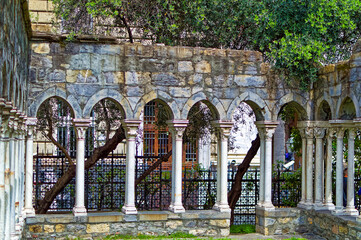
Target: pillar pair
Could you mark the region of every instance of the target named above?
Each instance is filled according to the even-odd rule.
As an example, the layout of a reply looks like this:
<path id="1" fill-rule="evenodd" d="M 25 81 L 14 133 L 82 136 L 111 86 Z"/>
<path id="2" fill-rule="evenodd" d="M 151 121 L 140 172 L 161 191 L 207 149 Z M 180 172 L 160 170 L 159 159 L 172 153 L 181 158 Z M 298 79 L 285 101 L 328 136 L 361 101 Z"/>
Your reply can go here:
<path id="1" fill-rule="evenodd" d="M 276 128 L 279 122 L 263 121 L 255 121 L 258 131 L 260 139 L 260 190 L 259 201 L 257 207 L 264 209 L 273 209 L 274 207 L 272 203 L 272 138 Z"/>
<path id="2" fill-rule="evenodd" d="M 358 211 L 355 209 L 354 202 L 355 198 L 354 179 L 354 141 L 356 134 L 354 124 L 349 121 L 336 121 L 332 124 L 337 127 L 336 130 L 337 141 L 336 164 L 336 204 L 334 214 L 339 215 L 358 215 Z M 346 205 L 345 209 L 343 203 L 344 189 L 343 185 L 344 183 L 344 173 L 345 169 L 343 159 L 343 141 L 344 135 L 346 130 L 348 130 L 348 147 L 347 170 L 347 188 Z"/>
<path id="3" fill-rule="evenodd" d="M 188 120 L 173 120 L 167 122 L 172 136 L 172 183 L 171 202 L 169 208 L 169 210 L 175 213 L 185 212 L 182 202 L 182 166 L 183 144 L 183 134 L 188 124 Z M 230 210 L 227 199 L 227 163 L 228 143 L 228 139 L 231 127 L 233 126 L 233 122 L 216 121 L 212 123 L 220 130 L 218 137 L 219 149 L 218 156 L 217 189 L 217 199 L 214 208 L 215 209 L 222 212 L 230 212 Z M 136 132 L 140 123 L 140 120 L 125 120 L 123 123 L 125 127 L 127 136 L 127 164 L 126 171 L 125 204 L 122 209 L 123 212 L 127 214 L 136 214 L 134 189 L 135 171 L 135 142 Z"/>

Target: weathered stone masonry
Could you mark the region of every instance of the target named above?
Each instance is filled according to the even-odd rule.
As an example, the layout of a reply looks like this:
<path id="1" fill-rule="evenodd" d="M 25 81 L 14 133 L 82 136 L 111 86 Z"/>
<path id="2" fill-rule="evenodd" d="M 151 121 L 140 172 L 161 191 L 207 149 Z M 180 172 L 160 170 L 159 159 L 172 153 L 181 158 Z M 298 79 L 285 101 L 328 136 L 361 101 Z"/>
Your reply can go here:
<path id="1" fill-rule="evenodd" d="M 24 222 L 23 205 L 24 195 L 22 194 L 24 189 L 24 162 L 26 127 L 26 117 L 27 107 L 28 85 L 29 52 L 30 22 L 28 17 L 27 0 L 15 0 L 13 1 L 1 1 L 0 6 L 0 113 L 0 239 L 9 239 L 20 235 Z"/>
<path id="2" fill-rule="evenodd" d="M 59 40 L 57 36 L 35 37 L 29 45 L 27 0 L 5 1 L 0 20 L 1 79 L 0 94 L 0 192 L 0 238 L 20 238 L 25 216 L 27 225 L 24 237 L 30 238 L 34 234 L 42 237 L 49 233 L 55 236 L 63 236 L 72 232 L 85 237 L 95 237 L 104 234 L 105 229 L 112 233 L 137 228 L 137 233 L 170 233 L 176 231 L 185 231 L 199 235 L 228 235 L 229 209 L 226 197 L 226 179 L 224 175 L 226 168 L 227 144 L 233 111 L 243 100 L 254 109 L 261 140 L 261 173 L 260 200 L 257 209 L 257 231 L 267 234 L 305 230 L 315 231 L 330 239 L 357 239 L 360 234 L 360 221 L 354 206 L 352 193 L 347 195 L 347 208 L 342 208 L 341 193 L 343 135 L 347 129 L 349 133 L 348 145 L 348 193 L 354 192 L 352 177 L 354 173 L 353 151 L 355 131 L 360 128 L 361 82 L 361 41 L 356 45 L 350 60 L 325 67 L 320 73 L 320 81 L 308 92 L 303 92 L 298 89 L 284 86 L 283 81 L 273 74 L 258 52 L 182 47 L 170 47 L 161 45 L 147 46 L 136 44 L 114 44 L 109 38 L 107 42 L 98 42 L 87 39 L 86 42 L 68 43 Z M 196 102 L 203 101 L 208 104 L 216 120 L 214 124 L 220 130 L 219 145 L 217 201 L 212 211 L 200 212 L 184 211 L 181 196 L 181 163 L 176 158 L 182 151 L 180 144 L 175 144 L 173 156 L 175 166 L 172 173 L 174 194 L 169 211 L 158 213 L 139 213 L 134 205 L 134 168 L 128 167 L 126 184 L 127 194 L 123 213 L 97 214 L 85 213 L 83 191 L 84 156 L 82 152 L 77 152 L 76 203 L 71 216 L 35 216 L 32 204 L 32 137 L 38 108 L 47 99 L 54 96 L 67 100 L 75 115 L 74 123 L 77 133 L 77 148 L 82 150 L 84 143 L 82 134 L 87 127 L 91 110 L 98 101 L 104 98 L 112 98 L 122 107 L 124 123 L 127 133 L 128 150 L 132 148 L 134 132 L 139 123 L 140 112 L 149 101 L 156 99 L 166 104 L 169 108 L 172 116 L 169 122 L 175 142 L 181 142 L 184 129 L 188 124 L 187 116 L 190 109 Z M 302 198 L 298 209 L 274 209 L 271 201 L 272 139 L 276 127 L 279 112 L 285 104 L 292 104 L 300 114 L 300 126 L 303 145 Z M 335 132 L 337 140 L 336 203 L 332 203 L 331 148 Z M 26 184 L 24 201 L 24 180 L 25 136 L 26 140 Z M 134 154 L 128 153 L 127 160 L 128 166 L 134 161 Z M 323 217 L 328 223 L 335 222 L 331 229 L 321 222 Z M 321 147 L 327 143 L 327 152 Z M 29 52 L 32 61 L 29 67 Z"/>

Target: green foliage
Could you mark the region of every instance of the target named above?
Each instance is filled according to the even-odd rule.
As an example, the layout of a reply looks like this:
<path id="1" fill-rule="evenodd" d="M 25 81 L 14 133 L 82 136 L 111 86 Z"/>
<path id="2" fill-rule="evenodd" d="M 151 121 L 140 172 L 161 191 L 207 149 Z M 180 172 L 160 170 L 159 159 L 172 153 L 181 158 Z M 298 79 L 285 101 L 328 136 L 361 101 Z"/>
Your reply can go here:
<path id="1" fill-rule="evenodd" d="M 255 233 L 256 231 L 255 225 L 247 224 L 243 224 L 239 225 L 231 225 L 230 228 L 230 233 L 240 233 L 242 234 Z"/>
<path id="2" fill-rule="evenodd" d="M 120 234 L 114 235 L 109 235 L 102 239 L 106 240 L 125 239 L 163 239 L 168 238 L 166 239 L 173 238 L 193 238 L 197 237 L 192 234 L 187 233 L 183 232 L 177 232 L 169 235 L 161 235 L 157 236 L 140 234 L 135 236 L 129 235 L 124 235 Z"/>
<path id="3" fill-rule="evenodd" d="M 302 168 L 300 168 L 295 171 L 291 172 L 282 172 L 280 178 L 285 180 L 284 181 L 281 185 L 280 189 L 283 190 L 287 190 L 288 192 L 288 197 L 286 198 L 282 198 L 282 202 L 284 206 L 295 207 L 296 207 L 300 199 L 299 200 L 299 195 L 298 193 L 301 188 L 301 178 Z"/>
<path id="4" fill-rule="evenodd" d="M 130 25 L 134 26 L 144 38 L 150 39 L 154 42 L 170 45 L 178 45 L 257 50 L 263 52 L 265 56 L 274 67 L 284 78 L 288 82 L 298 82 L 304 90 L 317 79 L 317 73 L 321 63 L 332 63 L 349 57 L 352 46 L 360 36 L 361 20 L 359 16 L 361 12 L 361 3 L 357 0 L 252 0 L 245 1 L 229 0 L 197 0 L 191 1 L 149 0 L 146 5 L 142 0 L 53 0 L 56 15 L 63 20 L 62 26 L 73 39 L 73 34 L 105 34 L 110 33 L 109 27 L 120 26 L 128 29 L 128 37 L 133 41 Z"/>
<path id="5" fill-rule="evenodd" d="M 291 132 L 290 136 L 293 140 L 290 146 L 292 152 L 296 154 L 298 156 L 302 156 L 302 138 L 300 134 L 300 132 L 298 128 L 293 127 L 291 130 Z"/>

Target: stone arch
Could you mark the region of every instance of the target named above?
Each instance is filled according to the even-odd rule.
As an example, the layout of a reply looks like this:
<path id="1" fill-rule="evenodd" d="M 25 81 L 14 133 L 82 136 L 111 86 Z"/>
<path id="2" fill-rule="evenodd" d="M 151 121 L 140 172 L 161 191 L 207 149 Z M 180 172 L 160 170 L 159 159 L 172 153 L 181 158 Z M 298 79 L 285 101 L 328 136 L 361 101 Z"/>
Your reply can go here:
<path id="1" fill-rule="evenodd" d="M 177 104 L 172 97 L 168 94 L 162 91 L 152 91 L 142 97 L 137 103 L 134 109 L 134 113 L 133 115 L 134 119 L 139 119 L 142 111 L 147 103 L 153 100 L 155 100 L 159 101 L 163 103 L 168 107 L 169 107 L 171 119 L 180 119 L 181 115 Z"/>
<path id="2" fill-rule="evenodd" d="M 251 92 L 244 92 L 238 97 L 233 100 L 228 109 L 227 113 L 227 117 L 228 119 L 232 119 L 233 114 L 236 109 L 240 104 L 241 102 L 245 102 L 246 103 L 251 107 L 254 112 L 256 116 L 256 121 L 261 121 L 266 119 L 270 120 L 271 119 L 271 115 L 267 105 L 265 101 L 260 97 L 256 94 Z"/>
<path id="3" fill-rule="evenodd" d="M 198 102 L 203 101 L 208 107 L 212 112 L 214 119 L 221 120 L 226 120 L 227 115 L 223 105 L 219 99 L 215 97 L 213 97 L 210 101 L 209 98 L 202 92 L 198 92 L 191 96 L 187 101 L 183 107 L 181 116 L 182 118 L 180 119 L 187 119 L 190 109 Z"/>
<path id="4" fill-rule="evenodd" d="M 82 112 L 80 106 L 77 101 L 72 95 L 68 96 L 64 90 L 59 88 L 58 88 L 53 87 L 46 90 L 37 96 L 35 100 L 29 105 L 28 110 L 28 116 L 31 117 L 36 117 L 36 116 L 38 109 L 42 103 L 46 100 L 51 97 L 58 97 L 63 99 L 67 102 L 74 113 L 74 118 L 82 118 Z"/>
<path id="5" fill-rule="evenodd" d="M 286 104 L 290 104 L 296 109 L 299 114 L 300 117 L 303 117 L 299 120 L 311 120 L 311 107 L 309 103 L 305 98 L 300 95 L 293 93 L 289 93 L 281 98 L 276 104 L 273 112 L 274 114 L 274 120 L 277 120 L 278 116 L 282 109 Z M 305 106 L 307 107 L 302 107 Z"/>
<path id="6" fill-rule="evenodd" d="M 318 120 L 325 121 L 329 120 L 334 119 L 335 115 L 334 115 L 335 113 L 330 104 L 331 103 L 331 99 L 328 97 L 321 97 L 323 98 L 319 98 L 316 102 L 316 106 L 315 119 Z"/>
<path id="7" fill-rule="evenodd" d="M 101 100 L 107 98 L 113 100 L 118 106 L 122 113 L 122 117 L 125 119 L 128 117 L 132 117 L 132 110 L 128 100 L 122 95 L 119 92 L 112 89 L 102 89 L 92 96 L 87 102 L 84 108 L 82 116 L 85 118 L 89 118 L 92 110 L 95 105 Z"/>
<path id="8" fill-rule="evenodd" d="M 341 98 L 340 97 L 337 104 L 336 119 L 349 120 L 351 120 L 359 116 L 359 108 L 356 106 L 357 102 L 357 98 L 356 101 L 351 97 L 353 96 L 345 96 L 343 99 Z"/>
<path id="9" fill-rule="evenodd" d="M 64 103 L 69 107 L 70 111 L 71 115 L 70 113 L 72 119 L 73 119 L 77 118 L 75 116 L 75 112 L 73 108 L 68 100 L 62 97 L 56 96 L 50 96 L 40 103 L 35 114 L 36 118 L 37 117 L 38 111 L 41 105 L 47 101 L 47 100 L 51 98 L 55 98 L 62 101 Z"/>

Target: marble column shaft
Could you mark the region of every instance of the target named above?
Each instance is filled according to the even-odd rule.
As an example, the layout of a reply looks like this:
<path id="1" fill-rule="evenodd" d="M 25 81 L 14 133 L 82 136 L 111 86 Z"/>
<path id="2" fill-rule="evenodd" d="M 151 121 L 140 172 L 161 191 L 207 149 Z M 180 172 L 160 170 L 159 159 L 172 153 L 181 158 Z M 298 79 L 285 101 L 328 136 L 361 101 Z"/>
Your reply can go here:
<path id="1" fill-rule="evenodd" d="M 329 129 L 328 131 L 327 138 L 327 154 L 325 168 L 325 199 L 324 203 L 325 207 L 329 210 L 334 210 L 334 205 L 332 202 L 332 143 L 334 131 L 333 129 Z"/>
<path id="2" fill-rule="evenodd" d="M 350 215 L 358 215 L 358 211 L 355 208 L 354 202 L 355 198 L 354 179 L 354 143 L 356 134 L 355 133 L 355 129 L 349 127 L 348 132 L 348 153 L 347 180 L 347 198 L 346 213 Z"/>
<path id="3" fill-rule="evenodd" d="M 27 121 L 27 128 L 26 149 L 26 158 L 25 185 L 25 199 L 24 214 L 27 216 L 33 216 L 35 215 L 35 211 L 32 203 L 33 187 L 33 140 L 34 130 L 36 123 L 36 118 L 29 118 Z"/>
<path id="4" fill-rule="evenodd" d="M 86 119 L 73 119 L 74 128 L 76 133 L 77 142 L 76 143 L 76 178 L 75 183 L 76 181 L 75 192 L 76 196 L 75 201 L 75 205 L 73 209 L 73 214 L 76 216 L 85 216 L 87 213 L 85 206 L 85 200 L 84 196 L 85 190 L 85 161 L 84 157 L 85 153 L 85 140 L 86 130 L 91 122 Z"/>
<path id="5" fill-rule="evenodd" d="M 314 204 L 315 202 L 315 208 L 322 208 L 323 206 L 323 195 L 324 197 L 323 190 L 323 185 L 322 187 L 323 181 L 322 177 L 323 175 L 323 138 L 325 134 L 325 129 L 323 128 L 314 128 L 314 133 L 316 140 L 316 153 L 315 160 L 315 178 L 314 176 L 315 184 L 315 199 Z"/>
<path id="6" fill-rule="evenodd" d="M 175 146 L 175 151 L 172 150 L 172 172 L 174 183 L 172 185 L 174 189 L 173 191 L 173 203 L 172 201 L 169 207 L 169 210 L 175 213 L 185 212 L 182 201 L 182 167 L 183 145 L 183 134 L 188 124 L 188 120 L 175 120 L 167 122 L 170 130 L 172 134 L 172 140 L 176 143 L 172 145 Z"/>
<path id="7" fill-rule="evenodd" d="M 136 161 L 135 157 L 136 153 L 135 151 L 136 147 L 135 139 L 136 141 L 137 131 L 141 122 L 140 120 L 127 120 L 127 119 L 122 122 L 126 130 L 127 143 L 126 166 L 126 171 L 125 194 L 125 203 L 122 208 L 122 212 L 126 214 L 137 214 L 137 210 L 135 206 L 135 175 Z"/>
<path id="8" fill-rule="evenodd" d="M 305 132 L 307 141 L 307 148 L 306 171 L 306 204 L 308 205 L 312 205 L 313 203 L 313 129 L 311 128 L 306 128 Z"/>
<path id="9" fill-rule="evenodd" d="M 338 211 L 342 211 L 343 209 L 343 140 L 345 128 L 339 128 L 337 131 L 337 143 L 336 164 L 336 203 L 335 210 Z"/>

